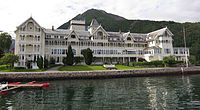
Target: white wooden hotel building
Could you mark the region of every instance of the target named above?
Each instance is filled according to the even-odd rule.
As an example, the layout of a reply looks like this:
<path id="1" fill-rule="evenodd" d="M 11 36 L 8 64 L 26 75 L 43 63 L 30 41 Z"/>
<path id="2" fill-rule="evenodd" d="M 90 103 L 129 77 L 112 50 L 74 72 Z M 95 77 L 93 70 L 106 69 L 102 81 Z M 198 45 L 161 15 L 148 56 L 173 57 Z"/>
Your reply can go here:
<path id="1" fill-rule="evenodd" d="M 172 43 L 173 41 L 173 35 L 171 31 L 167 27 L 148 33 L 144 34 L 125 32 L 108 32 L 98 23 L 96 19 L 93 19 L 90 26 L 86 26 L 85 21 L 71 20 L 69 29 L 54 29 L 54 27 L 51 29 L 46 29 L 42 27 L 31 17 L 17 27 L 16 33 L 15 54 L 19 56 L 20 58 L 19 62 L 15 64 L 15 66 L 26 67 L 26 61 L 33 61 L 39 56 L 46 57 L 49 61 L 52 56 L 56 61 L 56 63 L 62 64 L 62 59 L 66 56 L 66 52 L 69 44 L 71 45 L 73 50 L 74 55 L 82 57 L 81 52 L 82 49 L 90 48 L 93 52 L 93 54 L 96 60 L 93 64 L 103 64 L 112 62 L 113 64 L 120 63 L 124 63 L 137 61 L 141 59 L 145 59 L 146 61 L 161 60 L 165 57 L 171 55 L 175 56 L 177 60 L 185 60 L 186 56 L 189 56 L 189 49 L 181 47 L 173 47 Z M 31 64 L 31 68 L 36 69 L 38 68 L 36 63 L 32 62 Z"/>

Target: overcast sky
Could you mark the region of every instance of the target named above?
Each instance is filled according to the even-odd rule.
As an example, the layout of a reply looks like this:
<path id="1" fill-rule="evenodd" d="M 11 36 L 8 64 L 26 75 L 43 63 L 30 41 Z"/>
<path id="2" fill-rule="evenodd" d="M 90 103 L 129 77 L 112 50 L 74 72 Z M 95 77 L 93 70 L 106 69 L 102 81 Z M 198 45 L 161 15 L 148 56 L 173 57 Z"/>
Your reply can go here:
<path id="1" fill-rule="evenodd" d="M 56 28 L 74 17 L 78 14 L 82 13 L 87 10 L 92 8 L 104 10 L 109 13 L 112 13 L 124 17 L 128 19 L 143 19 L 160 21 L 161 20 L 169 21 L 184 22 L 200 22 L 200 0 L 0 0 L 0 30 L 2 30 L 11 33 L 13 37 L 15 36 L 13 32 L 15 31 L 17 26 L 18 26 L 32 15 L 33 18 L 43 27 L 47 28 L 51 28 L 52 24 Z"/>

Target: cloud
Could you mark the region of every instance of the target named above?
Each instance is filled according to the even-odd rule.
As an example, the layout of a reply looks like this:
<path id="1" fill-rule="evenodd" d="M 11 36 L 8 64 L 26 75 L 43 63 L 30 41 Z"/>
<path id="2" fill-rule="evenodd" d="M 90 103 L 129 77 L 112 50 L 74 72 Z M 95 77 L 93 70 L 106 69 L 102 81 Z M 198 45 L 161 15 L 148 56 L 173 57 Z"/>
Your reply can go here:
<path id="1" fill-rule="evenodd" d="M 160 0 L 1 0 L 0 9 L 1 16 L 0 19 L 0 30 L 6 31 L 13 34 L 14 31 L 18 25 L 19 25 L 27 19 L 32 15 L 39 24 L 45 28 L 49 28 L 53 25 L 57 27 L 76 16 L 78 14 L 82 13 L 88 9 L 95 8 L 99 9 L 104 10 L 109 13 L 113 13 L 114 14 L 119 15 L 128 19 L 137 19 L 160 20 L 174 21 L 183 22 L 199 22 L 200 12 L 199 14 L 200 6 L 199 8 L 200 2 L 199 0 Z"/>

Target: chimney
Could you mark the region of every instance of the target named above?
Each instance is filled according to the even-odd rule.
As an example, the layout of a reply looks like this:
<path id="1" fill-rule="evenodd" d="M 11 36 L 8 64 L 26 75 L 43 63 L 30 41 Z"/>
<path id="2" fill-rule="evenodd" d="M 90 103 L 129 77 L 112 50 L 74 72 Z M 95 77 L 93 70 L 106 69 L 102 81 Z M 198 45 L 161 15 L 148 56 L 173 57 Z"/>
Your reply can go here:
<path id="1" fill-rule="evenodd" d="M 52 31 L 54 31 L 54 26 L 52 26 Z"/>

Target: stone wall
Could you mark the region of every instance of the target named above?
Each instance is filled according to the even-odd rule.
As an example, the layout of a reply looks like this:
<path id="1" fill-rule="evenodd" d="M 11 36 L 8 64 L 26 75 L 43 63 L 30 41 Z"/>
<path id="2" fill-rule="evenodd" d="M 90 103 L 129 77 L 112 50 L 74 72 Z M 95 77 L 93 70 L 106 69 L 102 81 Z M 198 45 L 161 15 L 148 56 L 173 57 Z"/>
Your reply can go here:
<path id="1" fill-rule="evenodd" d="M 100 71 L 87 71 L 69 72 L 1 72 L 0 75 L 0 80 L 6 81 L 11 80 L 23 81 L 24 80 L 46 80 L 65 79 L 88 79 L 107 78 L 112 78 L 131 77 L 144 77 L 151 76 L 170 75 L 181 75 L 196 74 L 200 74 L 200 68 L 190 67 L 188 68 L 173 68 L 155 69 L 144 69 L 126 70 L 118 70 Z"/>

